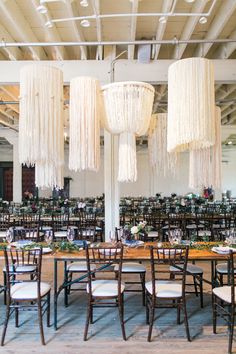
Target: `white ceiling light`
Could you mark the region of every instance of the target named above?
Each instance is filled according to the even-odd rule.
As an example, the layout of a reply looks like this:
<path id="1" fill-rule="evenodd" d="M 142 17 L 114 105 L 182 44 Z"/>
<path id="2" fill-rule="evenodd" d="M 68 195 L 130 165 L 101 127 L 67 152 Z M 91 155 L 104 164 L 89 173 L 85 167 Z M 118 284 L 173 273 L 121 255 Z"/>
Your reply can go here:
<path id="1" fill-rule="evenodd" d="M 45 27 L 50 28 L 52 28 L 54 24 L 53 23 L 53 22 L 49 20 L 50 21 L 48 21 L 45 23 Z"/>
<path id="2" fill-rule="evenodd" d="M 89 5 L 87 0 L 81 0 L 80 3 L 81 6 L 84 7 L 88 7 L 88 5 Z"/>
<path id="3" fill-rule="evenodd" d="M 45 5 L 40 5 L 37 7 L 37 11 L 42 14 L 46 14 L 47 13 L 47 9 Z"/>
<path id="4" fill-rule="evenodd" d="M 167 17 L 165 16 L 161 16 L 159 19 L 159 23 L 164 24 L 167 22 Z"/>
<path id="5" fill-rule="evenodd" d="M 196 0 L 186 0 L 184 1 L 188 3 L 192 3 Z"/>
<path id="6" fill-rule="evenodd" d="M 201 24 L 203 24 L 207 23 L 207 18 L 204 16 L 202 16 L 199 20 L 200 25 Z"/>
<path id="7" fill-rule="evenodd" d="M 80 24 L 82 27 L 90 27 L 90 22 L 87 20 L 85 19 L 81 21 Z"/>

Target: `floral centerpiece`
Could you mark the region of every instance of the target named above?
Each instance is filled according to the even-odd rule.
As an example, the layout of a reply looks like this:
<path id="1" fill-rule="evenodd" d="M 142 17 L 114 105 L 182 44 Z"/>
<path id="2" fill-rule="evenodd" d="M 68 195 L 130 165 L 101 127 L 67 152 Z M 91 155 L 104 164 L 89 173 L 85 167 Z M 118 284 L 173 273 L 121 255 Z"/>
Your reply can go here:
<path id="1" fill-rule="evenodd" d="M 133 226 L 129 225 L 126 225 L 124 228 L 125 233 L 126 235 L 126 239 L 129 240 L 137 240 L 141 237 L 140 236 L 145 234 L 145 228 L 147 224 L 146 220 L 141 222 L 139 222 L 139 224 Z"/>

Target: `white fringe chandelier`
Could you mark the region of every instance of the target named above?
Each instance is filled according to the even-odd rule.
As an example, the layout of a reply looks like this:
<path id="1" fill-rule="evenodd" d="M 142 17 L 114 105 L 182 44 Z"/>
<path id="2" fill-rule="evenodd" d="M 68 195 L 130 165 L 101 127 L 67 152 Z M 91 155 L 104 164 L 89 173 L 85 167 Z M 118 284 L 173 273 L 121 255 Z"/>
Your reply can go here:
<path id="1" fill-rule="evenodd" d="M 176 62 L 169 67 L 168 78 L 168 124 L 167 149 L 169 152 L 199 149 L 210 147 L 215 144 L 215 103 L 214 80 L 214 74 L 213 65 L 210 60 L 202 58 L 188 58 Z"/>
<path id="2" fill-rule="evenodd" d="M 101 92 L 100 85 L 98 80 L 90 77 L 78 77 L 71 80 L 70 87 L 70 134 L 69 157 L 69 169 L 76 171 L 87 170 L 98 171 L 100 160 L 100 132 Z"/>
<path id="3" fill-rule="evenodd" d="M 169 174 L 175 175 L 176 171 L 178 154 L 174 152 L 175 153 L 168 153 L 167 148 L 167 113 L 160 113 L 158 114 L 153 114 L 151 120 L 149 129 L 148 142 L 149 159 L 151 167 L 156 170 L 159 175 L 165 176 Z"/>
<path id="4" fill-rule="evenodd" d="M 123 182 L 135 182 L 137 178 L 136 143 L 135 136 L 139 136 L 144 135 L 147 131 L 150 123 L 154 94 L 154 88 L 149 84 L 141 82 L 119 82 L 106 85 L 102 88 L 103 92 L 105 111 L 103 122 L 105 128 L 112 134 L 120 134 L 119 141 L 119 160 L 118 181 Z"/>
<path id="5" fill-rule="evenodd" d="M 215 107 L 215 120 L 216 140 L 214 146 L 208 148 L 190 151 L 189 160 L 189 187 L 194 189 L 199 188 L 212 186 L 215 188 L 221 188 L 222 177 L 221 164 L 222 153 L 221 140 L 221 111 L 219 107 Z"/>
<path id="6" fill-rule="evenodd" d="M 19 131 L 19 160 L 21 164 L 31 165 L 35 165 L 35 183 L 38 188 L 63 188 L 63 176 L 64 150 L 63 127 L 63 75 L 61 70 L 52 66 L 32 64 L 22 68 L 20 72 L 20 108 Z"/>

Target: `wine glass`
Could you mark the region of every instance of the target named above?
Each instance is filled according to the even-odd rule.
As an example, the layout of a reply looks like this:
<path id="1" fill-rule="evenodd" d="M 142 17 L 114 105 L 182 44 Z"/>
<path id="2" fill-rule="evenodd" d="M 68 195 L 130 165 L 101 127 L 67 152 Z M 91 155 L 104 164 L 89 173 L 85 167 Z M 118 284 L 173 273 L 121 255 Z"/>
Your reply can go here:
<path id="1" fill-rule="evenodd" d="M 51 230 L 46 230 L 45 235 L 45 240 L 48 246 L 50 246 L 52 242 L 53 238 L 53 231 Z"/>
<path id="2" fill-rule="evenodd" d="M 67 233 L 67 238 L 70 243 L 72 243 L 74 239 L 75 233 L 73 228 L 68 228 Z"/>
<path id="3" fill-rule="evenodd" d="M 109 238 L 111 243 L 114 244 L 116 243 L 116 236 L 114 231 L 109 231 Z"/>
<path id="4" fill-rule="evenodd" d="M 9 246 L 10 244 L 13 240 L 13 230 L 9 228 L 6 232 L 6 241 L 8 242 Z"/>
<path id="5" fill-rule="evenodd" d="M 169 231 L 168 238 L 170 245 L 173 245 L 174 243 L 174 231 Z"/>

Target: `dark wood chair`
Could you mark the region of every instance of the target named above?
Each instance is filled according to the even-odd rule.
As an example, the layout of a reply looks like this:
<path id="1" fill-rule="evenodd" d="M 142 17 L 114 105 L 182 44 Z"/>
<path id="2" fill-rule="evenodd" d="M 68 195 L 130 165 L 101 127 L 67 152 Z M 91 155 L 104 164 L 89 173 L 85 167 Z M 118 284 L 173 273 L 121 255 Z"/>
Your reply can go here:
<path id="1" fill-rule="evenodd" d="M 126 339 L 124 320 L 124 304 L 123 295 L 125 286 L 121 281 L 122 270 L 123 248 L 122 246 L 112 246 L 112 248 L 86 248 L 86 257 L 88 273 L 88 286 L 87 284 L 88 301 L 87 316 L 84 334 L 84 340 L 87 340 L 88 331 L 89 327 L 89 323 L 93 323 L 93 311 L 94 307 L 118 307 L 123 338 L 125 341 Z M 112 270 L 115 263 L 118 263 L 118 278 Z M 96 270 L 92 270 L 92 265 L 96 265 Z M 112 275 L 112 279 L 108 279 L 108 275 Z M 94 279 L 94 274 L 96 274 L 96 279 Z M 104 271 L 106 275 L 104 278 Z"/>
<path id="2" fill-rule="evenodd" d="M 145 307 L 145 287 L 146 269 L 144 265 L 140 262 L 123 262 L 122 265 L 122 273 L 125 275 L 138 275 L 140 280 L 138 281 L 125 281 L 125 284 L 130 285 L 137 285 L 140 287 L 138 288 L 136 287 L 135 289 L 131 288 L 126 288 L 125 291 L 128 292 L 141 292 L 142 294 L 142 302 Z M 115 228 L 116 239 L 117 243 L 121 241 L 119 237 L 120 228 Z M 116 264 L 114 270 L 118 271 L 119 266 L 120 265 Z"/>
<path id="3" fill-rule="evenodd" d="M 185 288 L 186 272 L 188 256 L 188 247 L 182 248 L 164 248 L 150 247 L 151 280 L 152 281 L 146 282 L 146 307 L 147 323 L 149 324 L 148 341 L 151 341 L 152 331 L 154 322 L 155 308 L 172 307 L 177 308 L 177 324 L 180 324 L 180 312 L 183 311 L 187 338 L 190 342 L 190 335 L 188 323 L 187 311 L 186 307 Z M 170 275 L 170 266 L 175 267 L 179 269 L 178 278 L 172 279 Z"/>
<path id="4" fill-rule="evenodd" d="M 235 304 L 236 300 L 235 295 L 235 267 L 236 267 L 234 262 L 235 258 L 231 250 L 228 261 L 228 285 L 213 288 L 212 295 L 213 317 L 213 332 L 216 333 L 217 323 L 217 318 L 220 317 L 227 321 L 228 327 L 229 336 L 228 343 L 228 353 L 232 353 L 232 347 L 234 330 L 235 314 Z"/>
<path id="5" fill-rule="evenodd" d="M 36 310 L 38 313 L 39 325 L 42 345 L 45 345 L 43 325 L 43 314 L 47 311 L 47 326 L 50 327 L 50 284 L 41 281 L 42 250 L 41 248 L 36 250 L 10 249 L 5 249 L 4 252 L 6 272 L 6 318 L 4 323 L 1 341 L 1 346 L 5 345 L 4 344 L 8 323 L 11 315 L 15 312 L 15 324 L 17 328 L 19 325 L 19 314 L 20 310 Z M 25 269 L 28 268 L 28 275 L 31 271 L 31 280 L 25 280 Z"/>

